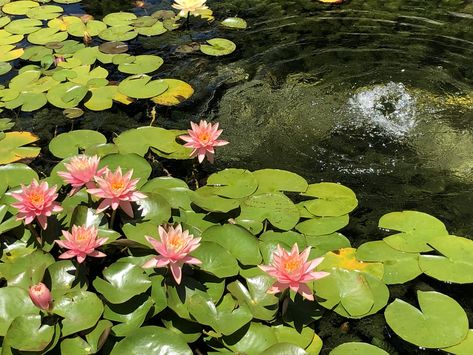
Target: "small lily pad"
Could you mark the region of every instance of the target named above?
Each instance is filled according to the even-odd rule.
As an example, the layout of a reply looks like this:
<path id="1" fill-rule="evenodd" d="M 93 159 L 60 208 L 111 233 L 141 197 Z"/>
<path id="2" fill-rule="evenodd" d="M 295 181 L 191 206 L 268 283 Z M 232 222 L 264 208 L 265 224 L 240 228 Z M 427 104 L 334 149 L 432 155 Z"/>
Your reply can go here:
<path id="1" fill-rule="evenodd" d="M 124 53 L 128 51 L 128 46 L 126 43 L 118 41 L 113 41 L 115 42 L 107 42 L 103 43 L 99 46 L 99 50 L 103 53 L 110 54 L 117 54 Z"/>
<path id="2" fill-rule="evenodd" d="M 133 57 L 133 61 L 123 63 L 118 66 L 118 70 L 123 73 L 130 74 L 145 74 L 153 72 L 160 68 L 164 62 L 162 58 L 158 56 L 152 55 L 141 55 Z M 167 81 L 168 85 L 169 87 L 169 83 Z"/>
<path id="3" fill-rule="evenodd" d="M 213 56 L 221 56 L 228 55 L 235 51 L 236 47 L 235 43 L 227 39 L 221 38 L 214 38 L 207 41 L 208 45 L 200 45 L 200 51 L 205 54 Z"/>
<path id="4" fill-rule="evenodd" d="M 134 27 L 130 26 L 123 25 L 121 26 L 116 26 L 110 27 L 106 29 L 99 33 L 100 38 L 106 41 L 128 41 L 133 39 L 138 36 L 138 32 L 136 32 Z"/>
<path id="5" fill-rule="evenodd" d="M 221 25 L 227 28 L 236 29 L 246 29 L 247 27 L 247 23 L 244 19 L 236 17 L 230 17 L 228 18 L 227 18 L 221 22 Z"/>

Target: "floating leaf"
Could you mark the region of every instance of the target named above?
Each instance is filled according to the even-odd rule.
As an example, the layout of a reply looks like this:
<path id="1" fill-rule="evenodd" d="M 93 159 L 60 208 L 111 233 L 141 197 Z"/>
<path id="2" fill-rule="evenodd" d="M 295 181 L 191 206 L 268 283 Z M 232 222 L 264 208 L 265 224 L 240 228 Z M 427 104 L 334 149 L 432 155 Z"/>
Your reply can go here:
<path id="1" fill-rule="evenodd" d="M 236 29 L 246 29 L 247 27 L 247 23 L 244 19 L 236 17 L 230 17 L 228 18 L 227 18 L 221 22 L 221 25 L 227 28 Z"/>
<path id="2" fill-rule="evenodd" d="M 150 98 L 158 95 L 166 91 L 168 87 L 168 84 L 162 80 L 151 80 L 150 76 L 144 74 L 142 75 L 137 75 L 131 76 L 127 78 L 120 83 L 118 87 L 120 92 L 125 95 L 129 97 L 140 99 Z"/>
<path id="3" fill-rule="evenodd" d="M 305 202 L 304 207 L 312 214 L 318 216 L 340 216 L 348 213 L 355 209 L 358 203 L 355 193 L 350 189 L 340 184 L 323 182 L 321 183 L 309 185 L 306 191 L 301 194 L 305 196 L 317 197 L 318 199 Z"/>
<path id="4" fill-rule="evenodd" d="M 3 75 L 9 72 L 12 68 L 11 64 L 10 64 L 6 62 L 0 62 L 0 75 Z"/>
<path id="5" fill-rule="evenodd" d="M 0 164 L 6 164 L 28 158 L 34 158 L 40 154 L 40 148 L 34 147 L 25 147 L 25 145 L 35 142 L 39 139 L 36 135 L 28 132 L 7 132 L 2 140 L 0 140 Z"/>
<path id="6" fill-rule="evenodd" d="M 151 99 L 154 103 L 165 106 L 172 106 L 177 105 L 186 100 L 192 96 L 194 92 L 193 88 L 187 83 L 183 81 L 175 79 L 163 79 L 164 82 L 168 84 L 168 89 L 163 93 Z"/>
<path id="7" fill-rule="evenodd" d="M 473 330 L 471 329 L 470 329 L 466 338 L 460 343 L 456 345 L 450 347 L 444 348 L 442 350 L 449 353 L 457 355 L 468 355 L 472 353 L 473 351 Z"/>
<path id="8" fill-rule="evenodd" d="M 65 82 L 58 85 L 50 89 L 46 95 L 48 100 L 51 104 L 55 106 L 63 109 L 75 107 L 80 103 L 87 93 L 87 87 L 76 83 L 69 82 Z"/>
<path id="9" fill-rule="evenodd" d="M 429 241 L 429 245 L 442 254 L 442 256 L 434 255 L 421 255 L 419 258 L 420 269 L 426 274 L 439 280 L 451 283 L 473 283 L 473 241 L 469 239 L 450 235 L 435 238 Z"/>
<path id="10" fill-rule="evenodd" d="M 18 19 L 11 21 L 6 27 L 5 25 L 5 30 L 13 34 L 29 34 L 39 30 L 42 25 L 42 21 L 41 20 L 31 19 Z"/>
<path id="11" fill-rule="evenodd" d="M 0 288 L 0 336 L 6 336 L 7 331 L 14 319 L 20 316 L 28 314 L 34 314 L 38 312 L 38 309 L 32 303 L 27 291 L 21 288 L 9 286 L 9 287 Z"/>
<path id="12" fill-rule="evenodd" d="M 135 31 L 134 27 L 125 25 L 120 26 L 116 26 L 110 27 L 100 32 L 99 35 L 100 38 L 106 41 L 128 41 L 138 36 L 138 32 Z"/>
<path id="13" fill-rule="evenodd" d="M 0 45 L 14 44 L 23 40 L 24 36 L 20 34 L 10 34 L 12 33 L 5 31 L 7 30 L 0 30 Z"/>
<path id="14" fill-rule="evenodd" d="M 349 224 L 349 219 L 348 214 L 336 217 L 315 217 L 308 220 L 302 222 L 296 225 L 296 230 L 306 235 L 310 235 L 314 236 L 331 234 L 341 229 Z"/>
<path id="15" fill-rule="evenodd" d="M 253 172 L 253 176 L 258 180 L 258 189 L 257 194 L 262 193 L 283 191 L 300 192 L 306 191 L 308 185 L 305 179 L 297 174 L 288 171 L 276 169 L 262 169 Z"/>
<path id="16" fill-rule="evenodd" d="M 221 56 L 230 54 L 235 51 L 236 47 L 235 43 L 227 39 L 221 38 L 214 38 L 207 41 L 208 45 L 200 45 L 200 51 L 205 54 L 213 56 Z"/>
<path id="17" fill-rule="evenodd" d="M 17 48 L 13 45 L 0 45 L 0 61 L 3 62 L 7 62 L 18 58 L 22 56 L 24 52 L 25 51 L 21 48 Z"/>
<path id="18" fill-rule="evenodd" d="M 237 261 L 227 250 L 218 244 L 213 242 L 202 242 L 200 246 L 191 254 L 201 261 L 200 268 L 220 278 L 233 276 L 238 274 L 239 268 Z"/>
<path id="19" fill-rule="evenodd" d="M 273 328 L 257 322 L 251 322 L 249 327 L 246 327 L 242 330 L 222 339 L 225 345 L 235 353 L 246 354 L 244 353 L 260 354 L 265 350 L 274 345 L 278 342 L 277 338 L 274 332 Z"/>
<path id="20" fill-rule="evenodd" d="M 338 346 L 331 351 L 329 355 L 350 355 L 354 354 L 373 355 L 390 355 L 387 352 L 373 345 L 365 343 L 357 342 L 348 342 L 350 343 L 345 343 Z"/>
<path id="21" fill-rule="evenodd" d="M 29 34 L 27 38 L 30 43 L 39 45 L 43 45 L 49 42 L 59 42 L 63 41 L 67 39 L 68 35 L 67 33 L 58 31 L 57 29 L 49 28 L 43 28 L 41 29 Z"/>
<path id="22" fill-rule="evenodd" d="M 32 61 L 41 61 L 44 57 L 49 56 L 53 54 L 53 50 L 49 48 L 47 48 L 43 46 L 30 46 L 25 49 L 23 54 L 21 57 L 22 59 Z"/>
<path id="23" fill-rule="evenodd" d="M 138 17 L 134 14 L 129 12 L 114 12 L 116 13 L 111 13 L 106 15 L 103 19 L 102 21 L 109 26 L 121 26 L 132 25 L 133 21 L 135 21 Z"/>
<path id="24" fill-rule="evenodd" d="M 84 113 L 84 112 L 82 109 L 75 107 L 71 108 L 68 108 L 63 111 L 64 116 L 70 119 L 73 119 L 81 117 Z"/>
<path id="25" fill-rule="evenodd" d="M 118 86 L 106 86 L 95 88 L 91 88 L 90 92 L 92 95 L 89 100 L 84 103 L 85 107 L 91 110 L 96 111 L 101 111 L 109 109 L 113 106 L 113 102 L 118 92 Z"/>
<path id="26" fill-rule="evenodd" d="M 96 131 L 88 130 L 78 130 L 65 133 L 63 133 L 55 137 L 50 141 L 49 145 L 49 149 L 53 155 L 57 157 L 62 159 L 68 157 L 78 154 L 80 150 L 85 148 L 91 145 L 102 144 L 106 143 L 106 139 L 104 135 Z"/>
<path id="27" fill-rule="evenodd" d="M 26 0 L 19 0 L 21 1 L 16 1 L 4 4 L 2 8 L 2 12 L 12 15 L 25 15 L 30 9 L 35 7 L 39 7 L 39 6 L 38 2 Z"/>
<path id="28" fill-rule="evenodd" d="M 404 283 L 413 279 L 420 275 L 422 271 L 419 267 L 419 253 L 407 253 L 391 248 L 389 245 L 382 241 L 375 241 L 362 244 L 357 251 L 356 256 L 359 260 L 371 262 L 382 262 L 384 265 L 384 273 L 383 280 L 388 284 L 399 284 Z"/>
<path id="29" fill-rule="evenodd" d="M 135 56 L 131 62 L 122 63 L 118 66 L 118 70 L 124 73 L 129 74 L 144 74 L 153 72 L 157 70 L 164 62 L 162 58 L 158 56 L 152 55 L 138 55 L 140 56 Z M 169 85 L 168 81 L 165 82 Z"/>
<path id="30" fill-rule="evenodd" d="M 379 221 L 379 227 L 381 228 L 403 232 L 389 236 L 383 239 L 388 245 L 395 249 L 406 252 L 427 252 L 433 250 L 428 244 L 430 240 L 438 236 L 448 235 L 445 225 L 438 219 L 425 213 L 414 211 L 397 212 L 389 213 L 381 217 Z"/>
<path id="31" fill-rule="evenodd" d="M 59 325 L 57 324 L 52 326 L 46 323 L 42 325 L 42 316 L 35 314 L 27 314 L 15 318 L 9 328 L 4 340 L 4 344 L 8 344 L 13 348 L 25 352 L 33 352 L 31 351 L 39 352 L 45 350 L 49 345 L 51 343 L 56 332 L 59 332 Z"/>
<path id="32" fill-rule="evenodd" d="M 117 54 L 124 53 L 128 51 L 128 46 L 126 43 L 118 41 L 119 42 L 115 41 L 116 42 L 107 42 L 103 43 L 99 46 L 99 50 L 104 53 L 111 54 Z"/>
<path id="33" fill-rule="evenodd" d="M 56 18 L 60 16 L 63 11 L 64 11 L 62 7 L 54 5 L 44 5 L 40 6 L 36 6 L 31 8 L 27 11 L 26 16 L 33 19 L 44 20 L 48 20 Z"/>
<path id="34" fill-rule="evenodd" d="M 469 331 L 467 315 L 461 306 L 453 299 L 443 294 L 436 292 L 429 292 L 417 291 L 420 310 L 404 301 L 397 299 L 390 304 L 385 311 L 385 317 L 388 324 L 393 331 L 404 340 L 421 347 L 428 348 L 442 348 L 458 344 L 465 339 Z"/>
<path id="35" fill-rule="evenodd" d="M 166 32 L 167 32 L 167 30 L 162 22 L 159 21 L 150 26 L 144 27 L 137 27 L 135 24 L 135 30 L 139 35 L 148 36 L 155 36 L 160 35 Z"/>

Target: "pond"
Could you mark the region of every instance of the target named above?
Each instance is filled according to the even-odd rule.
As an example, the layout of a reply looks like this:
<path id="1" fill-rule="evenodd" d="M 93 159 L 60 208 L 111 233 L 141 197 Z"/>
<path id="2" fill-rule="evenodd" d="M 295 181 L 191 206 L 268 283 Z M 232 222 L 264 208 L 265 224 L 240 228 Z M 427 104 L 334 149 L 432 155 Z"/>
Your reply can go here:
<path id="1" fill-rule="evenodd" d="M 451 234 L 471 238 L 473 234 L 473 157 L 473 0 L 351 0 L 339 5 L 329 5 L 307 0 L 232 0 L 212 1 L 207 3 L 220 18 L 238 16 L 249 22 L 246 31 L 226 31 L 217 25 L 194 21 L 189 30 L 170 32 L 163 36 L 136 39 L 129 42 L 130 50 L 137 54 L 154 54 L 164 58 L 164 64 L 154 78 L 177 77 L 191 84 L 196 94 L 177 107 L 158 107 L 154 124 L 169 129 L 186 129 L 190 120 L 207 119 L 218 122 L 223 130 L 222 138 L 231 142 L 218 150 L 215 164 L 203 166 L 202 176 L 226 168 L 260 169 L 269 168 L 289 170 L 306 178 L 309 183 L 338 182 L 353 189 L 359 201 L 358 207 L 350 216 L 350 224 L 342 231 L 354 247 L 388 235 L 377 227 L 380 217 L 389 212 L 407 210 L 424 211 L 442 220 Z M 65 120 L 60 109 L 48 106 L 30 114 L 17 112 L 15 129 L 31 131 L 39 136 L 43 147 L 57 134 L 74 129 L 97 130 L 112 138 L 129 129 L 150 124 L 153 107 L 149 102 L 140 102 L 129 106 L 117 105 L 104 112 L 87 112 L 77 120 Z M 381 347 L 393 354 L 415 353 L 424 354 L 438 352 L 418 348 L 405 342 L 388 328 L 381 313 L 358 320 L 348 320 L 334 313 L 316 325 L 316 331 L 324 341 L 322 354 L 347 341 L 364 341 Z M 472 322 L 473 306 L 470 286 L 452 286 L 425 276 L 421 276 L 408 283 L 390 286 L 391 299 L 398 297 L 416 302 L 415 290 L 437 290 L 452 297 L 460 303 Z M 170 8 L 172 1 L 146 1 L 142 9 L 128 1 L 99 1 L 85 0 L 80 4 L 63 5 L 67 12 L 76 14 L 89 13 L 98 18 L 115 11 L 131 11 L 140 16 Z M 188 45 L 193 42 L 201 42 L 214 37 L 225 37 L 236 43 L 238 49 L 229 56 L 214 58 L 191 52 Z M 45 173 L 52 167 L 51 157 L 45 154 L 30 164 Z M 108 80 L 121 80 L 125 75 L 114 71 Z M 187 169 L 187 165 L 176 163 L 178 172 Z"/>

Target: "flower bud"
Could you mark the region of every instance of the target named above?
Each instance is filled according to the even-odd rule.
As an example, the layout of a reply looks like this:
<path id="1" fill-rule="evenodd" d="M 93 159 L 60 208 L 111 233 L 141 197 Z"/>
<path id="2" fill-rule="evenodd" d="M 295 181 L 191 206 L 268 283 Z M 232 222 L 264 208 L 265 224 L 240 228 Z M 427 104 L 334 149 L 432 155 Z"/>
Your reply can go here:
<path id="1" fill-rule="evenodd" d="M 39 308 L 47 311 L 50 309 L 52 301 L 52 297 L 50 291 L 47 287 L 46 285 L 41 282 L 35 285 L 34 285 L 29 288 L 29 295 L 33 303 Z"/>

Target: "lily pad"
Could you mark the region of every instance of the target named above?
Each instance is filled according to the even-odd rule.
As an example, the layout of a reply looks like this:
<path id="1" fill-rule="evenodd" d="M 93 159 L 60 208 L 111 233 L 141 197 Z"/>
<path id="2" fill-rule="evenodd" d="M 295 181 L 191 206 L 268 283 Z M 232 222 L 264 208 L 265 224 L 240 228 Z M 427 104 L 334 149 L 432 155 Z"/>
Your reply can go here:
<path id="1" fill-rule="evenodd" d="M 78 130 L 65 133 L 63 133 L 55 137 L 50 141 L 49 145 L 49 149 L 51 153 L 57 157 L 62 159 L 68 157 L 78 154 L 80 150 L 85 148 L 91 145 L 102 144 L 106 143 L 106 139 L 104 135 L 96 131 L 88 130 Z"/>
<path id="2" fill-rule="evenodd" d="M 401 212 L 395 212 L 389 213 L 381 217 L 379 221 L 379 227 L 384 229 L 400 231 L 400 233 L 389 236 L 382 240 L 395 249 L 406 252 L 427 252 L 433 249 L 427 244 L 436 237 L 441 236 L 448 235 L 445 225 L 438 219 L 425 213 L 414 211 L 405 211 Z"/>
<path id="3" fill-rule="evenodd" d="M 24 36 L 20 34 L 10 34 L 12 33 L 5 31 L 7 30 L 0 30 L 0 45 L 14 44 L 23 40 Z"/>
<path id="4" fill-rule="evenodd" d="M 11 61 L 18 58 L 22 56 L 25 50 L 21 48 L 17 48 L 13 45 L 7 44 L 9 45 L 0 45 L 0 61 L 2 62 L 6 62 Z"/>
<path id="5" fill-rule="evenodd" d="M 202 242 L 200 246 L 191 254 L 202 262 L 199 266 L 201 269 L 214 275 L 220 278 L 230 277 L 238 274 L 239 268 L 237 261 L 224 247 L 214 242 Z"/>
<path id="6" fill-rule="evenodd" d="M 62 42 L 68 38 L 68 34 L 64 32 L 61 32 L 56 29 L 50 28 L 43 28 L 39 30 L 29 34 L 27 38 L 30 43 L 39 45 L 43 45 L 49 42 Z"/>
<path id="7" fill-rule="evenodd" d="M 227 18 L 221 22 L 221 25 L 227 28 L 236 29 L 246 29 L 247 27 L 247 23 L 244 19 L 236 17 L 230 17 L 228 18 Z"/>
<path id="8" fill-rule="evenodd" d="M 388 324 L 393 331 L 404 340 L 421 347 L 428 348 L 444 348 L 458 344 L 466 338 L 469 330 L 467 315 L 461 306 L 453 299 L 443 294 L 436 292 L 429 292 L 417 291 L 420 310 L 404 301 L 397 299 L 388 306 L 385 311 L 385 317 Z"/>
<path id="9" fill-rule="evenodd" d="M 157 21 L 157 22 L 150 26 L 144 27 L 137 27 L 135 24 L 135 30 L 139 35 L 148 36 L 155 36 L 160 35 L 168 31 L 165 27 L 163 22 Z"/>
<path id="10" fill-rule="evenodd" d="M 25 15 L 31 8 L 38 7 L 40 6 L 38 2 L 27 0 L 19 0 L 21 1 L 17 1 L 6 3 L 2 8 L 2 12 L 12 15 Z"/>
<path id="11" fill-rule="evenodd" d="M 338 346 L 331 351 L 329 355 L 350 355 L 354 354 L 373 355 L 390 355 L 385 351 L 375 346 L 370 344 L 358 342 L 348 342 L 350 343 L 345 343 Z"/>
<path id="12" fill-rule="evenodd" d="M 35 135 L 29 132 L 6 132 L 4 138 L 0 140 L 0 164 L 6 164 L 28 158 L 34 158 L 40 154 L 40 148 L 36 147 L 29 147 L 24 145 L 36 142 L 39 138 Z"/>
<path id="13" fill-rule="evenodd" d="M 129 74 L 144 74 L 153 72 L 160 68 L 164 62 L 162 58 L 158 56 L 152 55 L 138 55 L 140 56 L 135 56 L 131 62 L 123 63 L 118 66 L 118 70 L 124 73 Z"/>
<path id="14" fill-rule="evenodd" d="M 48 20 L 53 19 L 59 17 L 62 13 L 64 11 L 62 7 L 54 5 L 43 5 L 39 6 L 36 6 L 31 8 L 27 11 L 26 16 L 33 19 L 44 20 Z"/>
<path id="15" fill-rule="evenodd" d="M 254 193 L 259 185 L 257 180 L 250 171 L 242 169 L 226 169 L 210 175 L 207 181 L 207 187 L 211 189 L 212 193 L 223 197 L 232 198 L 241 198 L 246 197 Z"/>
<path id="16" fill-rule="evenodd" d="M 102 21 L 109 26 L 117 26 L 132 25 L 133 21 L 137 20 L 137 16 L 135 14 L 128 12 L 114 12 L 116 13 L 111 13 L 106 15 L 103 19 Z"/>
<path id="17" fill-rule="evenodd" d="M 172 106 L 177 105 L 184 101 L 188 99 L 193 95 L 194 91 L 191 85 L 183 81 L 175 79 L 163 79 L 168 85 L 168 89 L 163 93 L 151 99 L 154 103 L 159 105 L 168 106 Z"/>
<path id="18" fill-rule="evenodd" d="M 0 288 L 0 335 L 5 336 L 10 326 L 14 319 L 20 316 L 28 314 L 33 314 L 38 312 L 38 310 L 31 301 L 27 291 L 18 287 L 8 287 Z"/>
<path id="19" fill-rule="evenodd" d="M 323 182 L 321 183 L 309 185 L 306 191 L 301 194 L 307 196 L 315 197 L 318 199 L 305 202 L 304 207 L 312 214 L 318 216 L 340 216 L 348 213 L 355 209 L 358 203 L 355 193 L 347 187 L 340 184 Z"/>
<path id="20" fill-rule="evenodd" d="M 296 230 L 306 235 L 316 236 L 323 235 L 331 234 L 339 230 L 348 225 L 349 221 L 349 217 L 347 214 L 342 216 L 332 217 L 315 217 L 308 220 L 302 222 L 296 225 Z"/>
<path id="21" fill-rule="evenodd" d="M 12 68 L 11 64 L 10 64 L 6 62 L 0 62 L 0 75 L 3 75 L 9 72 Z"/>
<path id="22" fill-rule="evenodd" d="M 144 74 L 142 75 L 135 75 L 127 78 L 120 83 L 118 87 L 120 92 L 125 95 L 129 97 L 140 99 L 144 99 L 153 97 L 158 95 L 166 91 L 168 87 L 168 84 L 162 80 L 151 80 L 150 76 Z"/>
<path id="23" fill-rule="evenodd" d="M 25 315 L 22 315 L 16 318 L 12 323 L 4 340 L 4 344 L 8 344 L 13 348 L 25 352 L 35 351 L 40 352 L 46 349 L 53 340 L 55 333 L 59 331 L 59 325 L 50 325 L 46 323 L 42 324 L 42 319 L 41 315 L 33 314 L 29 314 Z"/>
<path id="24" fill-rule="evenodd" d="M 58 85 L 50 89 L 46 95 L 47 98 L 50 103 L 55 106 L 63 109 L 76 107 L 80 103 L 87 93 L 87 87 L 76 83 L 69 82 L 65 82 Z"/>
<path id="25" fill-rule="evenodd" d="M 106 41 L 128 41 L 133 39 L 138 36 L 138 32 L 136 32 L 134 27 L 126 25 L 122 25 L 120 26 L 116 26 L 110 27 L 100 32 L 98 36 L 102 39 Z"/>
<path id="26" fill-rule="evenodd" d="M 128 46 L 126 43 L 118 41 L 119 42 L 115 41 L 116 42 L 107 42 L 103 43 L 99 46 L 99 50 L 103 53 L 110 54 L 117 54 L 124 53 L 128 51 Z"/>
<path id="27" fill-rule="evenodd" d="M 439 280 L 451 283 L 473 283 L 473 241 L 469 239 L 450 235 L 448 236 L 438 237 L 429 241 L 429 245 L 442 254 L 442 256 L 436 255 L 421 255 L 419 258 L 420 269 L 426 274 Z"/>
<path id="28" fill-rule="evenodd" d="M 17 19 L 12 21 L 7 25 L 5 26 L 5 30 L 13 34 L 29 34 L 39 30 L 42 25 L 42 21 L 41 20 L 31 19 Z"/>
<path id="29" fill-rule="evenodd" d="M 262 169 L 253 172 L 253 176 L 258 180 L 258 188 L 257 192 L 258 194 L 262 193 L 284 191 L 297 192 L 301 192 L 306 191 L 308 185 L 306 180 L 297 174 L 288 171 L 276 169 Z"/>
<path id="30" fill-rule="evenodd" d="M 235 43 L 227 39 L 221 38 L 214 38 L 207 41 L 208 45 L 201 45 L 200 50 L 203 54 L 214 56 L 221 56 L 228 55 L 235 51 L 236 47 Z"/>

